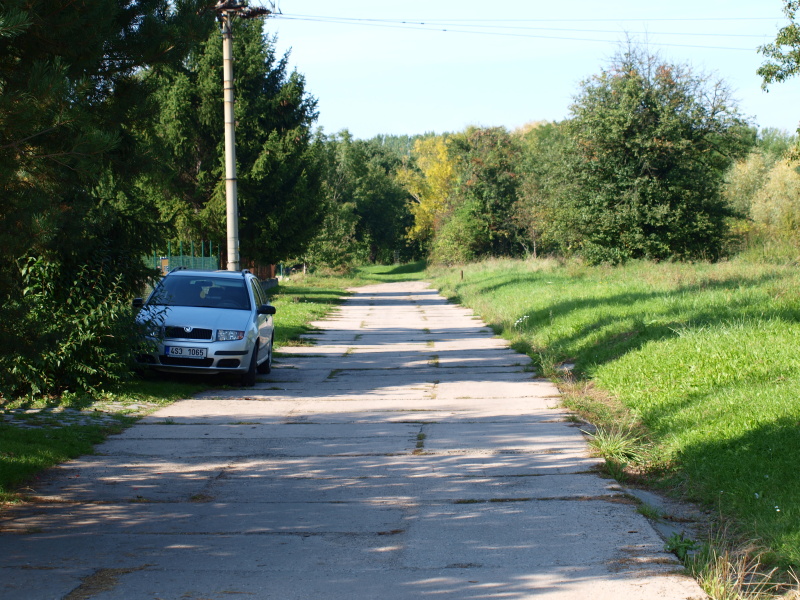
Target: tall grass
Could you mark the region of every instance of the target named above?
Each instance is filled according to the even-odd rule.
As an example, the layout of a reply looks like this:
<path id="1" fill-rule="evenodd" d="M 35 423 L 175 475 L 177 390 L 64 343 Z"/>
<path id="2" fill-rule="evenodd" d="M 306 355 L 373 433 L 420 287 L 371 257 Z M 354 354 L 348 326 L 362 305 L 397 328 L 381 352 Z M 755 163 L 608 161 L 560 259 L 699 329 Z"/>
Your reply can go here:
<path id="1" fill-rule="evenodd" d="M 800 274 L 794 266 L 738 261 L 716 264 L 656 264 L 639 262 L 616 268 L 547 261 L 488 261 L 459 270 L 431 270 L 438 286 L 478 312 L 495 329 L 555 374 L 562 363 L 575 363 L 572 372 L 580 385 L 588 386 L 621 403 L 648 433 L 647 468 L 659 483 L 734 518 L 743 531 L 764 541 L 773 551 L 767 558 L 783 565 L 800 565 L 800 296 Z M 592 411 L 592 398 L 584 403 L 588 412 L 604 426 L 602 410 Z"/>

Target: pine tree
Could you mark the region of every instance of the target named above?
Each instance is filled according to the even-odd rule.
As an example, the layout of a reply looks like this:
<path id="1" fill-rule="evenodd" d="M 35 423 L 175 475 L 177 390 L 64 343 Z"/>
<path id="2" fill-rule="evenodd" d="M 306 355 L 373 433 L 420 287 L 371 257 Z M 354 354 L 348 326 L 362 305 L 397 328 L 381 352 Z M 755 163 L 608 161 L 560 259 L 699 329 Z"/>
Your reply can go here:
<path id="1" fill-rule="evenodd" d="M 182 61 L 199 22 L 210 17 L 198 15 L 202 2 L 187 0 L 174 3 L 164 0 L 8 0 L 0 4 L 0 255 L 0 386 L 0 394 L 43 388 L 19 372 L 39 373 L 53 367 L 44 387 L 89 386 L 115 369 L 85 363 L 81 383 L 70 366 L 73 358 L 49 354 L 80 327 L 87 328 L 88 314 L 75 314 L 47 339 L 48 349 L 40 341 L 48 324 L 42 322 L 36 306 L 67 306 L 77 282 L 86 286 L 81 295 L 85 312 L 103 305 L 111 293 L 120 301 L 138 286 L 146 274 L 140 257 L 154 243 L 151 213 L 133 187 L 136 177 L 148 168 L 148 157 L 140 152 L 135 131 L 146 131 L 149 121 L 149 85 L 139 76 L 140 70 Z M 100 331 L 111 322 L 98 323 L 96 347 L 109 339 Z"/>
<path id="2" fill-rule="evenodd" d="M 311 127 L 316 119 L 316 101 L 305 92 L 305 82 L 301 73 L 288 71 L 287 57 L 277 58 L 274 48 L 274 41 L 264 36 L 260 20 L 234 20 L 233 29 L 237 170 L 240 220 L 239 228 L 242 259 L 272 264 L 302 252 L 321 224 L 323 213 L 319 189 L 319 147 L 313 143 Z M 215 28 L 201 46 L 183 66 L 150 74 L 149 79 L 157 87 L 159 132 L 152 141 L 154 153 L 161 153 L 163 168 L 159 176 L 149 178 L 145 186 L 150 195 L 159 199 L 161 214 L 176 225 L 176 239 L 210 239 L 220 244 L 226 239 L 221 35 Z"/>

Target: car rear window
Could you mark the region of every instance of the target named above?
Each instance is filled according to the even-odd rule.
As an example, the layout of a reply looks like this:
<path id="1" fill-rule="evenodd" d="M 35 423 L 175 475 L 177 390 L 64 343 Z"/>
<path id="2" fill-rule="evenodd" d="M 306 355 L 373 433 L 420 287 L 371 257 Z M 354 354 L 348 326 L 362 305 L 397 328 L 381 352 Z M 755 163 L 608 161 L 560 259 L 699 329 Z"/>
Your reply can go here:
<path id="1" fill-rule="evenodd" d="M 172 277 L 166 276 L 159 284 L 147 303 L 151 305 L 204 307 L 227 309 L 250 310 L 251 306 L 244 279 L 218 278 L 207 276 L 194 278 L 185 276 Z"/>

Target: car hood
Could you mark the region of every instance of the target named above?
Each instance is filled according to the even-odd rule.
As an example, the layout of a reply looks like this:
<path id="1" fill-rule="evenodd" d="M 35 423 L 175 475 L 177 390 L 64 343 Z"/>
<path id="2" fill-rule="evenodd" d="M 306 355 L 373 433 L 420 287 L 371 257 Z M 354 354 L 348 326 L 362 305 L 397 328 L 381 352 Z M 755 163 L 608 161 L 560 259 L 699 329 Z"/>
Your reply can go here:
<path id="1" fill-rule="evenodd" d="M 151 322 L 166 326 L 186 326 L 216 330 L 220 329 L 239 330 L 247 330 L 248 324 L 251 320 L 251 311 L 241 310 L 199 307 L 167 306 L 150 306 L 142 309 L 136 319 L 141 323 Z"/>

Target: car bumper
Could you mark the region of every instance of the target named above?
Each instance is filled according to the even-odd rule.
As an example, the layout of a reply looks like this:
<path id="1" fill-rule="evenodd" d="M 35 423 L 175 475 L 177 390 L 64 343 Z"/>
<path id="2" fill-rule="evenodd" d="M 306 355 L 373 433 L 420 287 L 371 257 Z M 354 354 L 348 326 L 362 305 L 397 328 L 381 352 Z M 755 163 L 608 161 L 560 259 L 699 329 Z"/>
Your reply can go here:
<path id="1" fill-rule="evenodd" d="M 221 342 L 207 342 L 168 340 L 164 342 L 158 342 L 150 340 L 153 345 L 154 351 L 140 354 L 136 357 L 137 364 L 161 371 L 185 373 L 202 372 L 210 374 L 228 372 L 246 372 L 249 367 L 252 350 L 243 341 Z M 166 354 L 165 347 L 195 348 L 202 348 L 206 350 L 206 356 L 202 358 L 195 358 L 171 356 Z"/>

